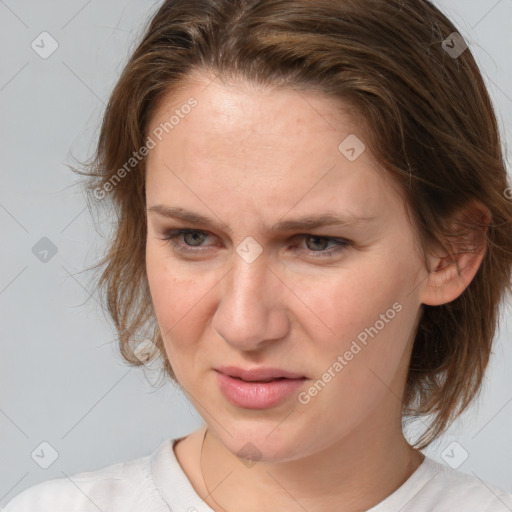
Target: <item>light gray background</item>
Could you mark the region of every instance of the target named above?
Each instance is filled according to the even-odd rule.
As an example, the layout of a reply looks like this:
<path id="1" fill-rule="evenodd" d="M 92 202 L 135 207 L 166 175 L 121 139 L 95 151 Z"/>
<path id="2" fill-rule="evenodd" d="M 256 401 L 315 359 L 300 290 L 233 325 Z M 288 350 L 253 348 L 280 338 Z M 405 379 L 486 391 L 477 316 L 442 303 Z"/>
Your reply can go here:
<path id="1" fill-rule="evenodd" d="M 104 104 L 142 30 L 141 25 L 159 4 L 148 0 L 131 1 L 63 0 L 47 2 L 0 0 L 0 40 L 1 44 L 0 95 L 1 157 L 0 224 L 3 243 L 0 282 L 1 339 L 0 378 L 0 506 L 34 483 L 97 468 L 149 454 L 166 438 L 185 435 L 203 422 L 186 398 L 171 383 L 156 391 L 150 384 L 153 373 L 126 366 L 119 357 L 114 331 L 98 305 L 98 297 L 89 291 L 91 274 L 81 271 L 101 254 L 104 241 L 94 227 L 82 193 L 66 164 L 91 155 Z M 426 451 L 440 462 L 452 442 L 459 443 L 451 455 L 461 460 L 467 450 L 468 458 L 459 468 L 512 492 L 512 378 L 511 307 L 505 312 L 481 399 L 441 440 Z M 497 108 L 505 139 L 510 146 L 512 130 L 512 0 L 444 0 L 438 3 L 459 27 L 481 65 Z M 43 30 L 49 32 L 59 46 L 51 56 L 43 60 L 30 46 Z M 46 440 L 58 452 L 58 457 L 48 469 L 41 468 L 30 455 Z M 59 250 L 47 263 L 41 262 L 31 250 L 42 237 L 48 237 Z"/>

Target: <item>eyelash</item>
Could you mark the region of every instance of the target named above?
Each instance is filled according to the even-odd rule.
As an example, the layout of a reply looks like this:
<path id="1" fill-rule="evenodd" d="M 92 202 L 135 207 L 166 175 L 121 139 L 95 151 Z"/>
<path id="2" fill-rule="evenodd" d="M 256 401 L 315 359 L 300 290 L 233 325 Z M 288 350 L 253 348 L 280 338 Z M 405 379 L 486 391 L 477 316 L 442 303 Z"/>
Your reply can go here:
<path id="1" fill-rule="evenodd" d="M 323 236 L 307 234 L 301 234 L 294 237 L 309 238 L 314 238 L 336 243 L 337 247 L 332 248 L 328 250 L 312 251 L 305 249 L 298 249 L 301 251 L 308 253 L 308 256 L 324 258 L 331 257 L 336 253 L 350 246 L 351 242 L 345 239 Z M 198 245 L 197 248 L 191 248 L 194 246 L 189 246 L 181 243 L 176 240 L 179 236 L 186 234 L 200 234 L 209 235 L 209 233 L 201 230 L 187 229 L 183 228 L 170 231 L 161 239 L 170 242 L 179 252 L 193 254 L 203 250 Z"/>

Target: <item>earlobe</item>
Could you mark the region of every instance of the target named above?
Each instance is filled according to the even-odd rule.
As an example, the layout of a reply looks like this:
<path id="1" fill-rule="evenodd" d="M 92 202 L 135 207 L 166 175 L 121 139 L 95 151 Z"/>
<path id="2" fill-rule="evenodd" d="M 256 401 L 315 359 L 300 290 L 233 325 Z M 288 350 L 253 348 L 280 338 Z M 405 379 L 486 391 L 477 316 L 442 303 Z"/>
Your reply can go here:
<path id="1" fill-rule="evenodd" d="M 430 256 L 428 260 L 430 268 L 427 282 L 422 294 L 422 304 L 434 306 L 448 303 L 458 298 L 469 285 L 477 273 L 482 263 L 486 248 L 486 236 L 491 217 L 490 211 L 480 202 L 475 201 L 472 205 L 470 210 L 466 208 L 458 214 L 451 224 L 452 234 L 446 243 L 448 247 L 444 252 L 436 256 Z"/>

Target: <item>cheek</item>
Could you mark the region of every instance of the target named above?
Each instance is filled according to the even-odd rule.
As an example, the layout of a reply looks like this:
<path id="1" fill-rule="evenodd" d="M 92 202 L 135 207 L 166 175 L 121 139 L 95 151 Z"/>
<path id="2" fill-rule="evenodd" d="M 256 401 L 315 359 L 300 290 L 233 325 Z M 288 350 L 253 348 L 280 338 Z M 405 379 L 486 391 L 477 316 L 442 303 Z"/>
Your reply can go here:
<path id="1" fill-rule="evenodd" d="M 414 298 L 411 293 L 412 287 L 409 272 L 397 263 L 393 264 L 382 260 L 373 262 L 358 262 L 357 268 L 349 267 L 330 272 L 323 279 L 307 280 L 293 286 L 293 291 L 307 307 L 299 320 L 310 332 L 311 339 L 317 339 L 325 347 L 333 346 L 337 349 L 343 348 L 343 341 L 348 342 L 377 322 L 383 332 L 381 315 L 385 315 L 384 321 L 391 317 L 390 323 L 385 323 L 386 329 L 397 319 L 403 318 L 405 314 L 396 314 L 397 305 L 393 310 L 394 303 L 399 303 L 405 310 L 406 302 L 412 302 Z"/>
<path id="2" fill-rule="evenodd" d="M 413 334 L 420 305 L 414 293 L 415 260 L 404 258 L 400 261 L 395 257 L 388 256 L 372 261 L 358 262 L 357 268 L 346 268 L 311 286 L 304 282 L 296 292 L 308 306 L 307 315 L 300 320 L 305 337 L 310 343 L 308 350 L 315 365 L 316 375 L 320 377 L 330 370 L 336 374 L 334 387 L 360 395 L 365 389 L 372 396 L 378 379 L 387 385 L 392 381 L 399 367 L 408 363 L 404 355 Z M 337 356 L 343 357 L 341 363 Z M 333 367 L 337 360 L 339 365 Z"/>
<path id="3" fill-rule="evenodd" d="M 187 273 L 186 268 L 180 265 L 176 259 L 171 262 L 149 246 L 146 256 L 146 269 L 150 291 L 157 321 L 162 334 L 166 351 L 173 367 L 179 364 L 177 358 L 179 354 L 185 352 L 189 353 L 197 349 L 198 342 L 202 339 L 204 330 L 211 312 L 206 310 L 208 293 L 213 291 L 216 281 L 213 277 L 209 279 L 207 273 L 200 275 Z"/>

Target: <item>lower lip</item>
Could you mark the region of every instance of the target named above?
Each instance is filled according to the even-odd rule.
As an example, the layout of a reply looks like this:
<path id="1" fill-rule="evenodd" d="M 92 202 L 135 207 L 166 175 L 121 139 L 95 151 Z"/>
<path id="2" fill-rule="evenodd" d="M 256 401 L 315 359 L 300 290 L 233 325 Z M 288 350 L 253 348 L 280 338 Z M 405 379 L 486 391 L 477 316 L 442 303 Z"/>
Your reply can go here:
<path id="1" fill-rule="evenodd" d="M 307 379 L 303 378 L 297 379 L 284 379 L 267 382 L 249 382 L 217 372 L 220 390 L 231 403 L 239 407 L 250 409 L 264 409 L 274 407 L 283 401 L 300 388 Z"/>

